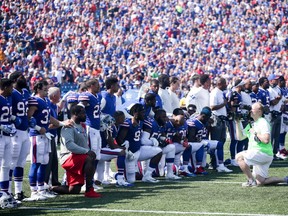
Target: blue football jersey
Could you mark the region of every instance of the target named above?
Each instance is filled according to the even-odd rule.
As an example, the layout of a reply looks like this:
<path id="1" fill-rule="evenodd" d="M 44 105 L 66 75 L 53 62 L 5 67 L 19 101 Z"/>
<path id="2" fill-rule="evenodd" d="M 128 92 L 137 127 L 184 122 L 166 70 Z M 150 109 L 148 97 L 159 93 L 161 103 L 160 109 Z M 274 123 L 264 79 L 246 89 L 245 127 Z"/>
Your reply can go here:
<path id="1" fill-rule="evenodd" d="M 253 104 L 257 102 L 261 102 L 260 97 L 260 95 L 259 90 L 257 93 L 251 92 L 250 95 L 252 103 Z"/>
<path id="2" fill-rule="evenodd" d="M 102 97 L 106 100 L 105 107 L 102 108 L 101 112 L 113 116 L 116 110 L 116 96 L 114 95 L 112 95 L 105 91 L 106 92 L 102 92 Z"/>
<path id="3" fill-rule="evenodd" d="M 0 124 L 3 125 L 9 125 L 11 124 L 11 120 L 12 110 L 12 97 L 3 97 L 1 94 L 0 96 Z"/>
<path id="4" fill-rule="evenodd" d="M 195 135 L 195 139 L 191 140 L 187 140 L 190 142 L 196 142 L 203 139 L 206 139 L 208 134 L 207 135 L 207 130 L 206 128 L 201 121 L 200 121 L 196 118 L 191 118 L 187 120 L 188 132 L 189 134 L 189 130 L 193 128 L 194 129 L 196 134 Z"/>
<path id="5" fill-rule="evenodd" d="M 67 99 L 67 103 L 74 103 L 78 102 L 79 93 L 77 92 L 70 92 L 68 95 L 66 101 Z"/>
<path id="6" fill-rule="evenodd" d="M 102 148 L 107 148 L 105 147 L 109 148 L 109 146 L 107 140 L 107 135 L 106 131 L 100 131 L 101 139 L 102 142 L 101 145 Z M 116 135 L 117 137 L 118 130 L 117 126 L 113 125 L 112 128 L 112 137 L 115 141 Z"/>
<path id="7" fill-rule="evenodd" d="M 187 124 L 185 121 L 184 125 L 181 126 L 176 128 L 171 121 L 168 121 L 165 126 L 166 137 L 174 141 L 174 138 L 177 136 L 180 140 L 184 140 L 186 138 L 187 128 Z M 176 139 L 175 141 L 177 141 Z"/>
<path id="8" fill-rule="evenodd" d="M 270 106 L 270 98 L 268 90 L 266 90 L 259 88 L 259 98 L 261 102 L 264 106 Z"/>
<path id="9" fill-rule="evenodd" d="M 44 98 L 37 97 L 33 96 L 35 97 L 30 97 L 28 101 L 28 105 L 29 107 L 33 106 L 37 106 L 38 109 L 34 112 L 33 117 L 36 119 L 37 125 L 44 128 L 48 131 L 48 127 L 50 123 L 50 108 L 49 103 L 50 103 L 47 98 L 43 99 Z M 33 128 L 30 131 L 30 136 L 34 136 L 39 135 L 39 132 Z"/>
<path id="10" fill-rule="evenodd" d="M 132 119 L 126 119 L 124 123 L 120 125 L 120 129 L 119 129 L 120 131 L 122 127 L 127 128 L 129 129 L 127 134 L 125 138 L 123 139 L 129 141 L 129 150 L 133 153 L 137 152 L 140 149 L 141 145 L 141 139 L 143 123 L 141 120 L 137 126 L 133 126 Z"/>
<path id="11" fill-rule="evenodd" d="M 147 119 L 148 118 L 150 113 L 152 109 L 152 107 L 149 107 L 146 105 L 144 100 L 141 100 L 140 103 L 141 104 L 144 106 L 145 112 L 145 119 Z"/>
<path id="12" fill-rule="evenodd" d="M 150 130 L 150 137 L 157 138 L 158 140 L 161 135 L 165 134 L 165 127 L 163 126 L 159 126 L 155 119 L 149 118 L 151 119 L 148 119 L 144 120 L 143 126 L 143 130 L 147 129 Z"/>
<path id="13" fill-rule="evenodd" d="M 11 96 L 12 98 L 12 113 L 13 115 L 19 117 L 17 118 L 21 118 L 21 124 L 18 126 L 16 126 L 17 129 L 22 130 L 24 131 L 28 129 L 28 118 L 27 114 L 28 106 L 28 100 L 30 97 L 29 91 L 25 89 L 21 90 L 23 91 L 22 93 L 15 89 L 14 89 Z"/>
<path id="14" fill-rule="evenodd" d="M 78 98 L 79 102 L 86 101 L 89 103 L 89 106 L 85 106 L 87 118 L 86 119 L 86 124 L 91 127 L 98 130 L 100 129 L 100 117 L 101 111 L 100 107 L 101 103 L 101 96 L 100 94 L 94 95 L 89 92 L 83 92 L 85 93 L 81 93 Z"/>
<path id="15" fill-rule="evenodd" d="M 163 108 L 163 103 L 161 97 L 159 96 L 160 95 L 155 93 L 151 90 L 149 90 L 148 93 L 150 93 L 155 94 L 156 98 L 156 102 L 155 106 L 159 108 Z"/>

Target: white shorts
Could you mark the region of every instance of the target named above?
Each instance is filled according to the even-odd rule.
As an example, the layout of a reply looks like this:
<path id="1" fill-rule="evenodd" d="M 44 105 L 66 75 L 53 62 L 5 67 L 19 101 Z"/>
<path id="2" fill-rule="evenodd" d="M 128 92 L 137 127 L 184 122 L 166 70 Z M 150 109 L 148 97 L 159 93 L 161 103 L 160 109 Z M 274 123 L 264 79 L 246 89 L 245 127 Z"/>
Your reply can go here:
<path id="1" fill-rule="evenodd" d="M 24 168 L 24 167 L 26 163 L 26 159 L 30 151 L 31 145 L 30 139 L 29 136 L 28 131 L 17 130 L 17 131 L 16 135 L 11 138 L 12 142 L 12 160 L 11 169 L 13 169 L 16 167 L 20 167 Z"/>
<path id="2" fill-rule="evenodd" d="M 6 136 L 0 135 L 0 167 L 2 168 L 6 168 L 10 169 L 11 163 L 11 138 L 10 136 Z M 7 179 L 0 179 L 1 181 L 8 180 L 9 178 Z"/>
<path id="3" fill-rule="evenodd" d="M 100 160 L 101 158 L 100 149 L 101 151 L 101 139 L 100 130 L 95 129 L 91 127 L 87 126 L 87 132 L 89 140 L 89 142 L 91 150 L 95 152 L 96 156 L 96 160 Z"/>
<path id="4" fill-rule="evenodd" d="M 253 176 L 256 177 L 256 175 L 259 175 L 264 178 L 268 178 L 269 177 L 269 173 L 268 171 L 271 164 L 273 160 L 273 156 L 270 156 L 258 150 L 247 150 L 243 152 L 243 154 L 245 163 L 250 166 L 253 166 Z"/>
<path id="5" fill-rule="evenodd" d="M 33 163 L 48 164 L 49 160 L 49 154 L 51 151 L 51 147 L 50 140 L 44 135 L 39 135 L 35 136 L 29 137 L 32 145 L 30 153 L 31 159 L 31 163 Z"/>

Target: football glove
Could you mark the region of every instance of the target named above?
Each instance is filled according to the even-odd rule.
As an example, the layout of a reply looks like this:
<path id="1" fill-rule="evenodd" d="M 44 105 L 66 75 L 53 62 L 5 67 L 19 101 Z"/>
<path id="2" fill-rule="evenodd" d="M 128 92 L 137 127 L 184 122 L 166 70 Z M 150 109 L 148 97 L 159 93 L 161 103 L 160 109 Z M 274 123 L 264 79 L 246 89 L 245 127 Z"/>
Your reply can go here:
<path id="1" fill-rule="evenodd" d="M 45 135 L 49 140 L 53 140 L 51 139 L 55 136 L 54 135 L 48 132 L 46 132 Z"/>
<path id="2" fill-rule="evenodd" d="M 0 125 L 0 130 L 1 130 L 5 133 L 11 135 L 9 136 L 13 136 L 15 135 L 17 131 L 14 125 Z"/>
<path id="3" fill-rule="evenodd" d="M 33 117 L 32 117 L 29 122 L 29 127 L 34 128 L 36 126 L 37 122 L 35 118 Z"/>
<path id="4" fill-rule="evenodd" d="M 20 126 L 22 122 L 22 119 L 13 115 L 11 117 L 11 121 L 13 122 L 16 127 Z"/>

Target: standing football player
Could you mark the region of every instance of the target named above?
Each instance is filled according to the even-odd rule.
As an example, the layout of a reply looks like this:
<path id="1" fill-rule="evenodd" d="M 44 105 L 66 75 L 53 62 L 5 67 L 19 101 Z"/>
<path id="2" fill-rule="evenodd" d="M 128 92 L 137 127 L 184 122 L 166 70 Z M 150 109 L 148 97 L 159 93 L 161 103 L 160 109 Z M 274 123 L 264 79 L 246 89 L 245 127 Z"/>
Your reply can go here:
<path id="1" fill-rule="evenodd" d="M 116 110 L 116 97 L 114 94 L 118 92 L 119 87 L 118 80 L 116 77 L 108 77 L 105 81 L 106 91 L 103 91 L 102 93 L 101 108 L 101 112 L 110 116 L 113 117 Z M 113 173 L 110 168 L 110 166 L 111 160 L 106 160 L 105 164 L 104 177 L 105 181 L 108 182 L 112 178 L 113 174 Z"/>
<path id="2" fill-rule="evenodd" d="M 1 202 L 7 201 L 10 199 L 14 199 L 8 191 L 9 185 L 9 172 L 11 164 L 11 136 L 14 136 L 17 132 L 15 127 L 12 123 L 11 119 L 12 113 L 12 100 L 11 96 L 13 89 L 13 81 L 3 77 L 0 81 L 0 125 L 0 165 L 1 163 L 0 172 L 0 185 L 2 194 L 1 198 Z M 9 203 L 8 206 L 4 203 L 0 203 L 9 207 L 16 207 L 18 203 Z"/>
<path id="3" fill-rule="evenodd" d="M 55 127 L 66 126 L 72 126 L 70 121 L 65 122 L 61 122 L 54 118 L 50 114 L 50 108 L 47 97 L 48 93 L 48 85 L 47 81 L 43 80 L 35 84 L 34 89 L 34 97 L 29 98 L 28 103 L 28 118 L 31 122 L 36 121 L 36 126 L 30 130 L 30 140 L 32 145 L 30 154 L 32 158 L 31 159 L 31 165 L 29 175 L 29 180 L 31 191 L 31 197 L 23 200 L 27 201 L 31 201 L 44 200 L 48 198 L 53 198 L 56 196 L 50 193 L 45 190 L 44 185 L 44 181 L 46 169 L 49 159 L 50 146 L 51 134 L 47 132 L 48 130 L 49 124 L 53 124 Z"/>
<path id="4" fill-rule="evenodd" d="M 78 99 L 80 103 L 82 103 L 85 107 L 87 117 L 86 120 L 87 129 L 89 146 L 90 146 L 91 150 L 96 153 L 95 165 L 96 170 L 97 168 L 97 164 L 100 159 L 101 155 L 100 153 L 101 149 L 101 142 L 100 127 L 101 101 L 101 94 L 99 94 L 100 88 L 99 81 L 96 79 L 91 79 L 86 82 L 87 91 L 80 94 Z"/>
<path id="5" fill-rule="evenodd" d="M 27 82 L 25 78 L 21 72 L 13 72 L 9 77 L 14 83 L 14 88 L 12 94 L 12 113 L 17 131 L 16 135 L 12 137 L 12 163 L 10 173 L 11 180 L 10 185 L 10 189 L 12 186 L 12 174 L 14 170 L 15 197 L 16 200 L 21 201 L 25 198 L 23 191 L 23 182 L 24 168 L 26 163 L 26 159 L 29 153 L 31 145 L 28 131 L 29 125 L 27 113 L 28 107 L 28 101 L 30 94 L 27 89 Z"/>

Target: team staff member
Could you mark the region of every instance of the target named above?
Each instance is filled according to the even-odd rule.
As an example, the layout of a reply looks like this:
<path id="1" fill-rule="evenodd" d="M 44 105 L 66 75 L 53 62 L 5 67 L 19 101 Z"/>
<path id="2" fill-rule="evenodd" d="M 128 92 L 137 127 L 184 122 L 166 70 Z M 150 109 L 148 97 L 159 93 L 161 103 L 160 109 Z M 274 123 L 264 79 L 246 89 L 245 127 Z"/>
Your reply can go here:
<path id="1" fill-rule="evenodd" d="M 93 186 L 93 176 L 95 172 L 95 160 L 96 156 L 95 151 L 89 150 L 87 133 L 86 132 L 86 125 L 81 122 L 86 122 L 86 115 L 85 108 L 80 105 L 76 105 L 71 108 L 71 120 L 73 123 L 73 127 L 69 128 L 62 128 L 61 133 L 61 147 L 60 162 L 62 166 L 66 171 L 67 177 L 67 182 L 68 186 L 64 185 L 60 186 L 56 186 L 51 189 L 60 194 L 79 194 L 84 183 L 86 180 L 86 188 L 85 197 L 92 198 L 98 198 L 102 196 L 99 193 L 95 192 Z"/>

